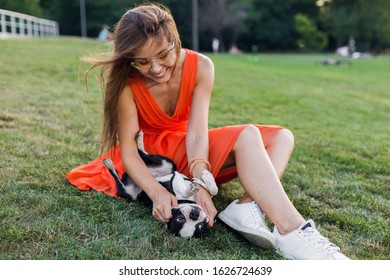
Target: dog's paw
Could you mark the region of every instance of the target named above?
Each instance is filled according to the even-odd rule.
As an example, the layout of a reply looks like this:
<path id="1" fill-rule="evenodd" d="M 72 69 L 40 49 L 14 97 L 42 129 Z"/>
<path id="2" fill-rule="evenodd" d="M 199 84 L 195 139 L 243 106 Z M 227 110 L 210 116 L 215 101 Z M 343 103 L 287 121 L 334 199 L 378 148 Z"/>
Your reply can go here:
<path id="1" fill-rule="evenodd" d="M 109 158 L 104 158 L 102 161 L 103 165 L 108 168 L 108 169 L 113 170 L 115 169 L 114 165 L 111 159 Z"/>
<path id="2" fill-rule="evenodd" d="M 201 177 L 202 181 L 205 183 L 206 187 L 206 188 L 209 192 L 211 196 L 215 196 L 218 192 L 218 188 L 216 184 L 215 180 L 212 174 L 207 170 L 203 170 Z"/>
<path id="3" fill-rule="evenodd" d="M 139 130 L 136 134 L 136 139 L 140 139 L 138 138 L 143 139 L 143 135 L 144 135 L 142 130 Z"/>
<path id="4" fill-rule="evenodd" d="M 187 193 L 186 197 L 184 198 L 187 198 L 193 195 L 199 191 L 199 188 L 194 183 L 190 181 L 189 187 Z"/>

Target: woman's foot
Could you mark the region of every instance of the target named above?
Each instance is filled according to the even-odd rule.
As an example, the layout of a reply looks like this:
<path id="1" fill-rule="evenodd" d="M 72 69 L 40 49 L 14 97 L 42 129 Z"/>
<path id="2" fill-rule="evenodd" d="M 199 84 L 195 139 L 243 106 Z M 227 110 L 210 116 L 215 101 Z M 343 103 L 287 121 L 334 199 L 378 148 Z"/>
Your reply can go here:
<path id="1" fill-rule="evenodd" d="M 322 236 L 320 232 L 315 227 L 313 220 L 308 220 L 299 227 L 298 229 L 294 230 L 287 234 L 281 235 L 275 225 L 274 234 L 276 238 L 276 247 L 284 258 L 288 259 L 305 260 L 349 260 L 341 251 L 339 247 L 332 243 L 326 238 Z"/>
<path id="2" fill-rule="evenodd" d="M 230 204 L 227 208 L 218 215 L 218 218 L 228 226 L 244 237 L 246 239 L 252 243 L 260 247 L 265 249 L 274 248 L 276 239 L 269 229 L 265 224 L 264 219 L 264 214 L 255 202 L 243 203 L 239 203 L 239 200 L 237 199 Z"/>

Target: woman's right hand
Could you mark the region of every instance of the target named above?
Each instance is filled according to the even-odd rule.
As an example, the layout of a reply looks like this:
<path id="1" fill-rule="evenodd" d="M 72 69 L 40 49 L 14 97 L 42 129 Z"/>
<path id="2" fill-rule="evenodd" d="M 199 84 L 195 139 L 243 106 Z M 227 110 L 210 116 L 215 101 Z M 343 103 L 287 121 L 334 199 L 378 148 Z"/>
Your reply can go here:
<path id="1" fill-rule="evenodd" d="M 172 208 L 176 208 L 178 207 L 177 198 L 165 189 L 161 187 L 153 196 L 152 200 L 153 204 L 153 208 L 152 213 L 155 218 L 165 224 L 166 223 L 172 218 Z"/>
<path id="2" fill-rule="evenodd" d="M 201 187 L 200 187 L 198 192 L 196 194 L 196 203 L 201 206 L 204 211 L 206 212 L 207 218 L 207 225 L 208 227 L 212 227 L 215 221 L 215 218 L 217 214 L 217 210 L 211 198 L 210 194 L 205 188 Z"/>

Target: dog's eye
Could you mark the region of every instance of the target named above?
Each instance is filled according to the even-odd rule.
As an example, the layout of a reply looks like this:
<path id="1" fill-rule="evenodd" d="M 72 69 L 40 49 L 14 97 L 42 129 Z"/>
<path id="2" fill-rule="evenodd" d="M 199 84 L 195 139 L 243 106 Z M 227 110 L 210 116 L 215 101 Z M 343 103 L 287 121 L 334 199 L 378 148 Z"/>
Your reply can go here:
<path id="1" fill-rule="evenodd" d="M 198 231 L 202 232 L 205 226 L 204 224 L 198 224 L 197 227 L 197 231 Z"/>
<path id="2" fill-rule="evenodd" d="M 194 237 L 201 238 L 203 237 L 205 233 L 204 228 L 205 228 L 205 224 L 198 224 L 196 227 L 196 229 L 194 233 Z"/>
<path id="3" fill-rule="evenodd" d="M 176 221 L 179 223 L 184 223 L 185 222 L 185 218 L 182 216 L 178 216 L 177 218 L 176 216 Z"/>

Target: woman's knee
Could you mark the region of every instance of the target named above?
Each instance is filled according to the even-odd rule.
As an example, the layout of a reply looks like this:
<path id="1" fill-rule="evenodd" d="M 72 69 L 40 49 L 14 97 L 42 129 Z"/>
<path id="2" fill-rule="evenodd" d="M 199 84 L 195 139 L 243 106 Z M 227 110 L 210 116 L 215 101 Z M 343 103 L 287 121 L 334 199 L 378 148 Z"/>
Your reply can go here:
<path id="1" fill-rule="evenodd" d="M 248 125 L 240 134 L 237 140 L 236 145 L 252 145 L 257 143 L 261 143 L 263 146 L 263 144 L 260 132 L 258 128 L 256 126 L 252 125 Z"/>
<path id="2" fill-rule="evenodd" d="M 238 138 L 235 146 L 244 145 L 257 145 L 259 144 L 266 149 L 271 146 L 278 145 L 276 146 L 281 146 L 285 148 L 293 149 L 294 145 L 294 135 L 290 130 L 285 128 L 279 129 L 268 134 L 266 130 L 263 135 L 258 128 L 254 125 L 248 125 L 241 133 Z"/>
<path id="3" fill-rule="evenodd" d="M 291 147 L 291 150 L 294 146 L 294 142 L 295 142 L 294 138 L 294 134 L 288 129 L 284 128 L 278 132 L 277 137 L 278 138 L 277 141 L 281 143 L 285 146 Z"/>
<path id="4" fill-rule="evenodd" d="M 286 148 L 292 150 L 294 146 L 294 135 L 289 129 L 283 128 L 279 129 L 265 129 L 262 133 L 261 135 L 265 146 L 267 150 L 274 147 L 281 148 L 281 147 Z"/>
<path id="5" fill-rule="evenodd" d="M 289 143 L 292 146 L 294 146 L 294 135 L 291 130 L 287 129 L 288 128 L 283 128 L 280 132 L 281 136 L 285 142 Z"/>

